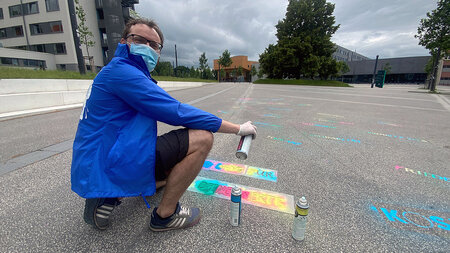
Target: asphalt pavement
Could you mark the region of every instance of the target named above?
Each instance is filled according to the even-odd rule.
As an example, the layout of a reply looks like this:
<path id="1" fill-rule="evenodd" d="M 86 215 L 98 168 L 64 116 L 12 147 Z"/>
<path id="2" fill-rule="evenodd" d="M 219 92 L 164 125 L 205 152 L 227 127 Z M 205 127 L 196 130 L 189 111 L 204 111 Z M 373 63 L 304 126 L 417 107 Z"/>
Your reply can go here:
<path id="1" fill-rule="evenodd" d="M 201 208 L 203 215 L 199 224 L 189 229 L 159 233 L 151 232 L 148 227 L 151 211 L 140 197 L 125 199 L 112 214 L 110 227 L 105 231 L 99 231 L 84 223 L 82 218 L 84 200 L 70 190 L 71 143 L 75 133 L 81 108 L 0 121 L 0 252 L 294 252 L 448 252 L 450 245 L 450 93 L 429 94 L 415 85 L 386 85 L 381 89 L 363 85 L 347 88 L 225 83 L 169 92 L 175 98 L 236 123 L 252 120 L 258 126 L 258 137 L 253 141 L 247 160 L 240 160 L 234 155 L 240 138 L 234 135 L 216 133 L 213 148 L 197 182 L 182 196 L 181 203 Z M 296 241 L 291 237 L 293 220 L 292 205 L 284 200 L 292 198 L 296 200 L 304 195 L 310 204 L 305 241 Z M 235 184 L 245 188 L 249 194 L 242 208 L 242 224 L 236 228 L 229 225 L 230 201 L 225 198 L 227 187 Z M 160 202 L 163 189 L 147 199 L 153 208 Z M 271 171 L 271 176 L 252 176 L 249 170 Z M 175 128 L 161 123 L 158 130 L 160 134 Z"/>

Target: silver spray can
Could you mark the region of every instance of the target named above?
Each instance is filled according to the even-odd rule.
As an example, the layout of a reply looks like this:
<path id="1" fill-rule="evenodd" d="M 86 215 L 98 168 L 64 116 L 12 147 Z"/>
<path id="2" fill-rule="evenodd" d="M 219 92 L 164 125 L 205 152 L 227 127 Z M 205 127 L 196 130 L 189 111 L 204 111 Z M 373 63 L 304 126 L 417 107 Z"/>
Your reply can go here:
<path id="1" fill-rule="evenodd" d="M 232 226 L 239 226 L 240 222 L 241 210 L 241 198 L 242 192 L 240 188 L 236 186 L 235 185 L 232 189 L 231 194 L 231 199 L 230 212 L 231 216 L 230 217 L 230 221 Z"/>
<path id="2" fill-rule="evenodd" d="M 295 240 L 303 241 L 305 237 L 307 218 L 309 206 L 306 199 L 303 195 L 303 197 L 299 199 L 296 203 L 295 210 L 295 215 L 293 223 L 293 227 L 292 236 Z"/>
<path id="3" fill-rule="evenodd" d="M 245 135 L 247 136 L 242 136 L 238 145 L 236 153 L 236 157 L 242 160 L 243 160 L 247 159 L 249 150 L 250 148 L 253 137 L 253 135 Z"/>

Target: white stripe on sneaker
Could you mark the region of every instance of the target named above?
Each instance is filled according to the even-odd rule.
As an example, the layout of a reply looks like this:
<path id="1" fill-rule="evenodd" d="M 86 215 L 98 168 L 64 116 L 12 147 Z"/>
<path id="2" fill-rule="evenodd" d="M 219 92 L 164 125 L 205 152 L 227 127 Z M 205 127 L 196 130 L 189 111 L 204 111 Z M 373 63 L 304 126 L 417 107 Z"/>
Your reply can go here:
<path id="1" fill-rule="evenodd" d="M 107 210 L 97 209 L 97 213 L 101 213 L 109 215 L 111 212 L 112 211 Z"/>
<path id="2" fill-rule="evenodd" d="M 97 213 L 96 216 L 104 219 L 108 219 L 109 217 L 109 215 L 105 215 L 107 216 Z"/>
<path id="3" fill-rule="evenodd" d="M 111 211 L 114 209 L 114 206 L 103 205 L 97 208 L 98 209 L 100 208 L 105 209 Z"/>

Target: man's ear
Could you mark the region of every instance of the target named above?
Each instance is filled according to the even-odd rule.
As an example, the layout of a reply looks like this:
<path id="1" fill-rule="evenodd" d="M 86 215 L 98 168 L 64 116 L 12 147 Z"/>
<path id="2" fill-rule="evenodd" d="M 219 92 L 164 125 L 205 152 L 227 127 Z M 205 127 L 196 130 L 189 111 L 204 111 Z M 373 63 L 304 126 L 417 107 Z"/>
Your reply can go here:
<path id="1" fill-rule="evenodd" d="M 126 44 L 127 43 L 125 39 L 123 38 L 121 38 L 120 43 L 122 44 Z"/>

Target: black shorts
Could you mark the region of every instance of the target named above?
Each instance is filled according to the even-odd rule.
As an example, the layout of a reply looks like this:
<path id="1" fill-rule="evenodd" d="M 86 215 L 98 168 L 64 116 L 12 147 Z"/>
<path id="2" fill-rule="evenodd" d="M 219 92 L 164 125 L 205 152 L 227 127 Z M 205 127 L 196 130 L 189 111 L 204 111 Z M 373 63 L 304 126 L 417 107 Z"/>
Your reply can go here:
<path id="1" fill-rule="evenodd" d="M 156 181 L 161 181 L 166 179 L 175 165 L 181 161 L 186 157 L 189 146 L 189 134 L 187 128 L 181 129 L 173 130 L 167 133 L 157 137 L 156 151 L 155 168 L 155 177 Z"/>

